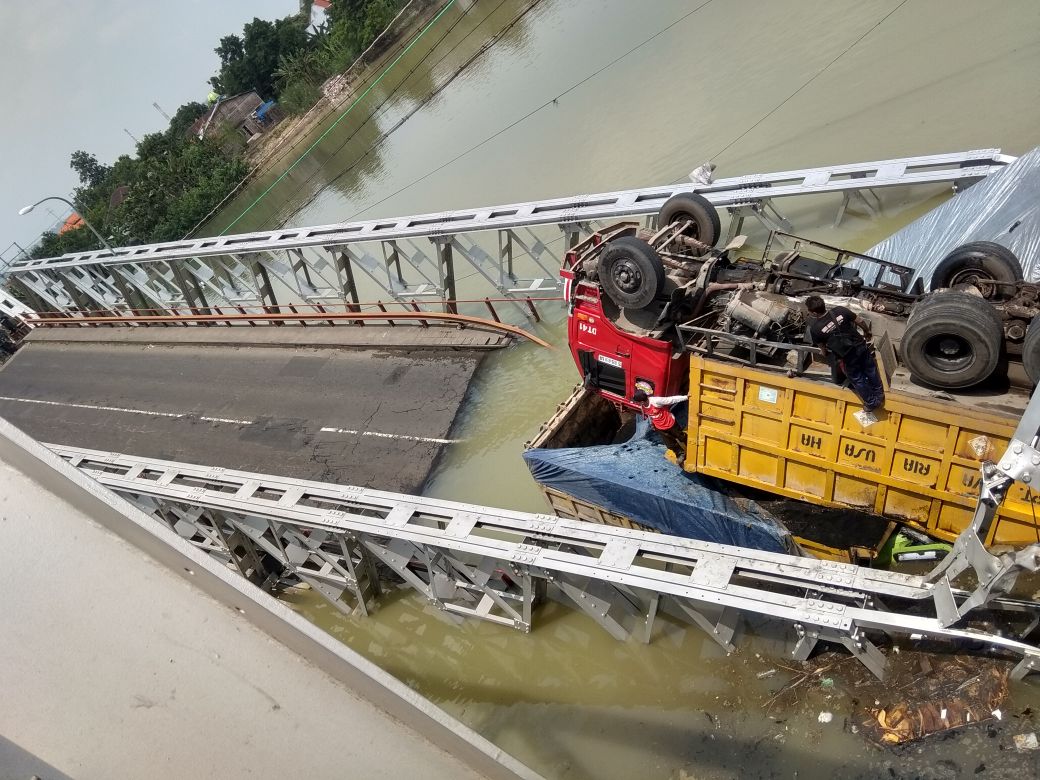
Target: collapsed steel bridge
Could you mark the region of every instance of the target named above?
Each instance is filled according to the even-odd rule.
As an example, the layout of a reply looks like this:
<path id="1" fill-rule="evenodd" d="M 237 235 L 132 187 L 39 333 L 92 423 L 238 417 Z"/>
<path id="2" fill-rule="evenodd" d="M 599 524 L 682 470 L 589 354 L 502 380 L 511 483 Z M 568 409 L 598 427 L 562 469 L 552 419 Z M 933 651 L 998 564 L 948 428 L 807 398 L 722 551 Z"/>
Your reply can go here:
<path id="1" fill-rule="evenodd" d="M 539 601 L 549 597 L 574 605 L 618 639 L 650 640 L 661 613 L 701 628 L 723 648 L 732 649 L 741 617 L 765 615 L 793 627 L 792 658 L 805 659 L 820 640 L 842 644 L 880 678 L 886 659 L 870 637 L 879 634 L 974 642 L 1021 657 L 1013 676 L 1040 669 L 1040 649 L 1025 641 L 1040 621 L 1040 604 L 1007 597 L 1019 572 L 1040 570 L 1040 546 L 995 557 L 978 541 L 1011 480 L 1031 478 L 1039 463 L 1040 402 L 1034 397 L 1006 457 L 983 468 L 982 492 L 975 520 L 943 564 L 928 576 L 914 576 L 530 514 L 350 487 L 57 446 L 60 455 L 260 586 L 304 581 L 347 614 L 369 614 L 381 592 L 380 573 L 391 572 L 451 617 L 475 617 L 529 632 Z M 692 188 L 687 184 L 403 218 L 200 239 L 13 263 L 10 275 L 38 309 L 72 315 L 186 308 L 205 315 L 218 305 L 256 312 L 280 312 L 278 293 L 315 305 L 360 306 L 356 270 L 397 301 L 456 301 L 455 257 L 461 257 L 506 298 L 557 293 L 557 263 L 545 264 L 549 246 L 532 229 L 555 224 L 571 244 L 600 220 L 654 214 L 667 197 Z M 772 201 L 790 195 L 841 193 L 838 220 L 850 205 L 877 210 L 868 197 L 875 188 L 917 184 L 970 184 L 1013 161 L 995 149 L 721 179 L 691 187 L 730 211 L 732 232 L 752 217 L 769 229 L 791 227 Z M 1017 613 L 1029 622 L 1016 638 L 968 627 L 967 618 L 978 608 Z M 494 257 L 471 236 L 482 231 L 497 231 L 499 251 Z M 969 568 L 979 581 L 970 591 L 958 587 L 955 580 Z M 520 278 L 519 254 L 545 276 Z"/>

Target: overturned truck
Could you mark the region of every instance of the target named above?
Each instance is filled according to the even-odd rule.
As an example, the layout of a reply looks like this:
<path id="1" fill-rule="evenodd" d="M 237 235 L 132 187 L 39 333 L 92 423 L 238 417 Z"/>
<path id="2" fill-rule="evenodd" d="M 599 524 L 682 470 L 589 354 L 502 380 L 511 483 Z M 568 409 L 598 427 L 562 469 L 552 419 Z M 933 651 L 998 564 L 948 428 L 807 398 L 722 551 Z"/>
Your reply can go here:
<path id="1" fill-rule="evenodd" d="M 972 241 L 955 248 L 934 268 L 927 291 L 914 268 L 773 230 L 760 257 L 744 257 L 740 238 L 719 250 L 720 218 L 709 201 L 692 193 L 673 197 L 659 211 L 656 230 L 642 230 L 637 223 L 619 223 L 601 231 L 567 252 L 561 273 L 566 281 L 569 344 L 583 383 L 531 443 L 525 458 L 557 514 L 668 531 L 695 538 L 774 550 L 798 549 L 818 556 L 868 563 L 898 546 L 900 556 L 940 552 L 968 526 L 980 490 L 980 465 L 1004 451 L 1040 374 L 1040 286 L 1023 280 L 1022 266 L 1012 252 L 996 242 Z M 830 369 L 807 339 L 806 296 L 814 293 L 871 321 L 875 354 L 887 397 L 877 423 L 866 428 L 854 417 L 860 402 L 850 390 L 834 385 Z M 663 448 L 643 423 L 632 395 L 640 388 L 651 395 L 687 395 L 685 452 L 661 457 Z M 1028 482 L 1013 486 L 986 532 L 985 544 L 1021 546 L 1040 539 L 1033 491 Z"/>

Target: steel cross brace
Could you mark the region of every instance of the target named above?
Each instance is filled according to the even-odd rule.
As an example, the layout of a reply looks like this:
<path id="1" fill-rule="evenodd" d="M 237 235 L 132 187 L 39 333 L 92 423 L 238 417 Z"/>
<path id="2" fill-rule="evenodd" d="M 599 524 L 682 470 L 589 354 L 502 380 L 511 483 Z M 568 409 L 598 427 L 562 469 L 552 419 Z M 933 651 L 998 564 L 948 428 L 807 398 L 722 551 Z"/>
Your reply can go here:
<path id="1" fill-rule="evenodd" d="M 784 232 L 790 232 L 793 228 L 791 222 L 778 211 L 770 198 L 759 198 L 746 203 L 728 206 L 727 210 L 730 215 L 729 228 L 725 244 L 731 242 L 742 231 L 746 217 L 753 217 L 768 231 L 778 230 Z"/>

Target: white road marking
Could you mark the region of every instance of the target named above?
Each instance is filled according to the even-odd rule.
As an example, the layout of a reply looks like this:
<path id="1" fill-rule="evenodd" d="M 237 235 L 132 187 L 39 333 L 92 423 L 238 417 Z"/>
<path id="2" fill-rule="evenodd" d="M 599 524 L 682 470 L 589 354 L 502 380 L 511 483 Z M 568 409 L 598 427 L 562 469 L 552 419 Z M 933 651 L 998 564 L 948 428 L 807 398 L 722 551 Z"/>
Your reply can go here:
<path id="1" fill-rule="evenodd" d="M 327 433 L 338 433 L 354 435 L 379 437 L 384 438 L 415 441 L 432 443 L 449 444 L 459 443 L 462 440 L 456 439 L 451 439 L 386 433 L 371 431 L 362 431 L 350 429 L 331 427 L 323 427 L 320 432 Z"/>
<path id="2" fill-rule="evenodd" d="M 22 403 L 123 413 L 175 419 L 193 418 L 206 422 L 226 423 L 240 425 L 253 425 L 256 421 L 198 415 L 191 413 L 176 413 L 100 405 L 0 396 L 0 401 L 8 401 Z M 456 444 L 463 440 L 387 433 L 372 431 L 363 431 L 334 427 L 323 427 L 319 430 L 323 433 L 333 433 L 442 444 Z"/>
<path id="3" fill-rule="evenodd" d="M 191 413 L 176 413 L 118 407 L 67 402 L 60 402 L 37 399 L 32 399 L 0 396 L 0 401 L 7 401 L 33 404 L 114 412 L 178 419 L 195 417 L 201 421 L 226 423 L 242 425 L 253 425 L 254 421 L 195 415 Z"/>

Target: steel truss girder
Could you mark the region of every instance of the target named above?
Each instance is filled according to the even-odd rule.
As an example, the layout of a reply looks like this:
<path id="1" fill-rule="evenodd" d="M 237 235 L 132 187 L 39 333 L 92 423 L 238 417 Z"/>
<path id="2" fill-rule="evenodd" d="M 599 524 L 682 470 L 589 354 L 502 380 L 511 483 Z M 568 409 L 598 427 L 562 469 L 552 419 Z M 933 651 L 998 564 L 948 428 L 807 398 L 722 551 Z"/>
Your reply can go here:
<path id="1" fill-rule="evenodd" d="M 531 228 L 556 225 L 564 232 L 565 246 L 570 246 L 597 221 L 653 214 L 673 194 L 694 189 L 731 213 L 731 238 L 751 215 L 767 228 L 791 228 L 774 204 L 776 198 L 832 192 L 843 195 L 838 220 L 854 197 L 872 207 L 865 194 L 885 186 L 972 181 L 992 173 L 1013 160 L 994 149 L 961 152 L 734 177 L 700 185 L 680 184 L 441 213 L 172 242 L 37 260 L 21 259 L 10 264 L 10 274 L 56 310 L 187 307 L 206 310 L 220 305 L 278 307 L 273 281 L 290 291 L 293 298 L 309 303 L 360 303 L 354 272 L 363 273 L 393 300 L 440 299 L 445 302 L 457 299 L 455 258 L 461 258 L 504 298 L 519 298 L 556 293 L 561 286 L 556 261 L 547 259 L 548 245 Z M 497 254 L 485 250 L 471 235 L 483 231 L 498 232 Z M 35 271 L 51 274 L 61 294 L 33 287 Z M 515 264 L 519 253 L 536 276 L 522 279 Z M 435 245 L 429 253 L 415 243 L 427 239 Z"/>
<path id="2" fill-rule="evenodd" d="M 731 649 L 738 615 L 767 616 L 797 627 L 799 636 L 791 652 L 801 658 L 820 639 L 842 643 L 880 677 L 884 671 L 884 658 L 865 635 L 869 632 L 952 640 L 971 640 L 1023 656 L 1015 675 L 1040 668 L 1040 649 L 1009 637 L 945 625 L 938 617 L 885 608 L 884 601 L 922 609 L 932 605 L 934 587 L 925 578 L 800 557 L 751 550 L 578 521 L 364 489 L 51 445 L 55 452 L 108 487 L 134 501 L 183 536 L 257 582 L 298 579 L 319 585 L 316 590 L 346 612 L 367 613 L 379 591 L 374 565 L 382 564 L 449 616 L 470 616 L 530 631 L 534 605 L 547 593 L 575 604 L 619 640 L 633 635 L 649 641 L 659 610 L 701 627 L 725 649 Z M 1007 602 L 1008 608 L 1036 612 L 1033 602 Z M 953 591 L 956 600 L 971 595 Z"/>
<path id="3" fill-rule="evenodd" d="M 494 230 L 619 218 L 653 214 L 671 195 L 695 189 L 719 207 L 775 198 L 807 194 L 838 193 L 892 186 L 954 182 L 982 178 L 1015 160 L 996 148 L 946 154 L 928 155 L 733 177 L 696 185 L 685 183 L 429 214 L 176 241 L 114 249 L 114 256 L 106 251 L 71 254 L 56 258 L 14 260 L 9 267 L 12 273 L 41 268 L 71 267 L 80 265 L 133 263 L 322 246 L 338 246 L 360 242 L 437 236 L 487 230 Z"/>

